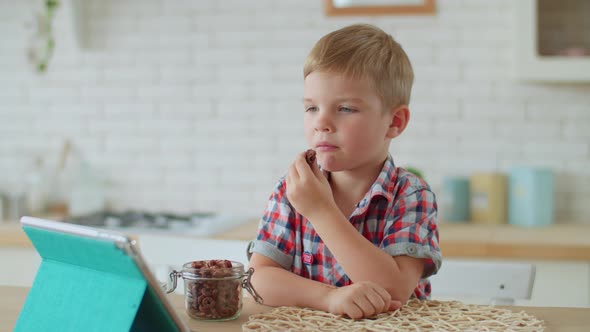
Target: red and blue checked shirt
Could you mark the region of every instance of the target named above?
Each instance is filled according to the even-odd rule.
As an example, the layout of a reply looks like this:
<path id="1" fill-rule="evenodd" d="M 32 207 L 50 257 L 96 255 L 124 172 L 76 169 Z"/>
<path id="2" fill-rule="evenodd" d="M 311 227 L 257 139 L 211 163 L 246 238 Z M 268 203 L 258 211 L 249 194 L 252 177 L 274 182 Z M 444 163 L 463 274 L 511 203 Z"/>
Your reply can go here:
<path id="1" fill-rule="evenodd" d="M 404 255 L 424 259 L 425 264 L 423 276 L 414 290 L 414 295 L 420 299 L 428 299 L 431 289 L 427 277 L 436 273 L 440 267 L 442 260 L 438 242 L 437 207 L 434 194 L 427 183 L 413 174 L 402 168 L 396 167 L 390 154 L 377 179 L 363 198 L 357 205 L 349 220 L 366 239 L 392 256 Z M 266 210 L 260 222 L 257 238 L 251 251 L 268 257 L 286 269 L 300 276 L 340 287 L 353 283 L 315 231 L 311 222 L 295 210 L 287 200 L 285 179 L 281 178 L 268 202 Z"/>

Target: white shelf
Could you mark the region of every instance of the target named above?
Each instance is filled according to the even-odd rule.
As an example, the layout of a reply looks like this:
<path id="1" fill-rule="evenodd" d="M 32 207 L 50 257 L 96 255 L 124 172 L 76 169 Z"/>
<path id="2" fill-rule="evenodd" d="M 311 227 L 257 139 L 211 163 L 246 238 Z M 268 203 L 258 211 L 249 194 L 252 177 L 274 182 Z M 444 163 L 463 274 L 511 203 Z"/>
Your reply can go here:
<path id="1" fill-rule="evenodd" d="M 529 81 L 550 82 L 590 82 L 590 57 L 542 56 L 538 55 L 538 29 L 537 18 L 538 4 L 537 0 L 520 0 L 515 1 L 516 9 L 515 13 L 516 25 L 516 73 L 518 78 Z"/>

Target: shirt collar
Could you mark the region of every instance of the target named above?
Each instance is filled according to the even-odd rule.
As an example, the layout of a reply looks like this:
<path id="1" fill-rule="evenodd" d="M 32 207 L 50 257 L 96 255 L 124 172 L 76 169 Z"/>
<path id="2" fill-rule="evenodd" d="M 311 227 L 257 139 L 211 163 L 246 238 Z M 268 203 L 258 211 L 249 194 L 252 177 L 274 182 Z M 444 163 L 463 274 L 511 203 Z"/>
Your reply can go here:
<path id="1" fill-rule="evenodd" d="M 391 184 L 396 182 L 396 168 L 391 154 L 389 154 L 377 178 L 368 191 L 364 197 L 359 203 L 358 207 L 363 208 L 367 206 L 375 197 L 380 196 L 384 197 L 391 203 L 393 196 L 391 188 Z"/>

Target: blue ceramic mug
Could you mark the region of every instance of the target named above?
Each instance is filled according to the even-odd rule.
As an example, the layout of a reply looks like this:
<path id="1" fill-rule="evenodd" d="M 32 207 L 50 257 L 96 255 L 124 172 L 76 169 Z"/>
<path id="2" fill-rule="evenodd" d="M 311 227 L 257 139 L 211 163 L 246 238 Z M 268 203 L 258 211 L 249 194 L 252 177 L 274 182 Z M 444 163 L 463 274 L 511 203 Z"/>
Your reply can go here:
<path id="1" fill-rule="evenodd" d="M 441 216 L 443 221 L 452 222 L 466 222 L 470 219 L 469 206 L 469 180 L 467 177 L 455 176 L 448 176 L 443 179 L 442 191 L 440 203 L 441 207 Z"/>

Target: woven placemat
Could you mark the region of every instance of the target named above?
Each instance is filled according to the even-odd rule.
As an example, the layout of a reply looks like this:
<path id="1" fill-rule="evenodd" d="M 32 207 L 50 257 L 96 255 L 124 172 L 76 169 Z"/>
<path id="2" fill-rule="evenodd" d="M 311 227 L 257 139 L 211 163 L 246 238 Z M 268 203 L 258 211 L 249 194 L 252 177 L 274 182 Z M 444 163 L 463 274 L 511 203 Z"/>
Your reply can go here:
<path id="1" fill-rule="evenodd" d="M 401 309 L 388 313 L 383 313 L 369 319 L 353 320 L 349 318 L 311 309 L 292 307 L 277 307 L 266 313 L 250 315 L 249 321 L 243 324 L 241 329 L 245 332 L 286 331 L 389 331 L 472 331 L 544 331 L 544 322 L 523 311 L 515 312 L 507 309 L 490 306 L 464 304 L 458 301 L 422 301 L 413 299 L 407 302 Z"/>

